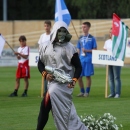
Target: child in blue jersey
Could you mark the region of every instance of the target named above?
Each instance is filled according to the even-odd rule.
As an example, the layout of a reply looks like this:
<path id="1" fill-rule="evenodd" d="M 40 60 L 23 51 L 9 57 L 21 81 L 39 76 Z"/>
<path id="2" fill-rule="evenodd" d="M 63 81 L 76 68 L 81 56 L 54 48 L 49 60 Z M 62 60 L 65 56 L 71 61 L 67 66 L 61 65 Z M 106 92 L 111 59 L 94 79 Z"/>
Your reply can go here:
<path id="1" fill-rule="evenodd" d="M 89 35 L 89 30 L 91 26 L 90 22 L 84 22 L 82 25 L 83 34 L 79 39 L 77 45 L 77 47 L 80 59 L 82 66 L 82 72 L 78 81 L 80 88 L 80 94 L 76 95 L 79 97 L 88 97 L 89 95 L 91 84 L 91 76 L 94 75 L 94 68 L 92 62 L 92 50 L 97 49 L 97 44 L 95 39 L 90 33 Z M 87 81 L 85 87 L 82 79 L 83 75 L 84 76 L 85 76 Z M 86 86 L 86 90 L 85 88 Z"/>

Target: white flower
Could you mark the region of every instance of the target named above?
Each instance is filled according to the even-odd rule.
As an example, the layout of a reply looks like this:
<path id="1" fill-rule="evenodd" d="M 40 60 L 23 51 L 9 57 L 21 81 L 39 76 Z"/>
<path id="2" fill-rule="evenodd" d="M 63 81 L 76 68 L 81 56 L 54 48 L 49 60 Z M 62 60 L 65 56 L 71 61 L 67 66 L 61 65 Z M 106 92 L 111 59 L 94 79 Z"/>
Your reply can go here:
<path id="1" fill-rule="evenodd" d="M 91 130 L 111 130 L 109 129 L 114 130 L 118 130 L 123 127 L 121 123 L 120 125 L 115 124 L 116 117 L 113 116 L 109 113 L 104 113 L 104 115 L 100 117 L 97 117 L 99 118 L 92 116 L 94 115 L 86 116 L 86 114 L 83 115 L 85 116 L 80 116 L 81 121 L 85 124 L 85 126 L 89 128 Z"/>
<path id="2" fill-rule="evenodd" d="M 100 124 L 103 124 L 102 120 L 101 122 L 100 120 Z"/>

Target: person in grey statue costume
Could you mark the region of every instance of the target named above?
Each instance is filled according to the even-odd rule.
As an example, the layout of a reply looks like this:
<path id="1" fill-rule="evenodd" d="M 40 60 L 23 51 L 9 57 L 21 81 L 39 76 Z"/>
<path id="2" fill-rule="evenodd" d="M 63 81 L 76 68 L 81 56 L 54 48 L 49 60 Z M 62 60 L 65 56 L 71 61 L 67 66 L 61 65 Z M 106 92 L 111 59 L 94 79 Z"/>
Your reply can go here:
<path id="1" fill-rule="evenodd" d="M 44 46 L 40 46 L 38 68 L 40 72 L 45 78 L 48 82 L 48 90 L 46 94 L 41 103 L 40 110 L 38 117 L 37 129 L 35 130 L 43 130 L 48 120 L 50 109 L 52 113 L 57 130 L 88 130 L 86 126 L 82 123 L 76 112 L 75 106 L 74 105 L 72 101 L 72 97 L 73 89 L 81 73 L 82 69 L 77 50 L 75 46 L 71 43 L 70 42 L 71 36 L 67 28 L 67 24 L 63 21 L 59 21 L 54 24 L 50 37 L 50 42 L 46 47 Z M 72 83 L 62 83 L 55 80 L 54 79 L 53 75 L 48 73 L 45 69 L 45 66 L 50 66 L 50 67 L 59 69 L 64 70 L 65 73 L 70 75 L 72 79 Z"/>

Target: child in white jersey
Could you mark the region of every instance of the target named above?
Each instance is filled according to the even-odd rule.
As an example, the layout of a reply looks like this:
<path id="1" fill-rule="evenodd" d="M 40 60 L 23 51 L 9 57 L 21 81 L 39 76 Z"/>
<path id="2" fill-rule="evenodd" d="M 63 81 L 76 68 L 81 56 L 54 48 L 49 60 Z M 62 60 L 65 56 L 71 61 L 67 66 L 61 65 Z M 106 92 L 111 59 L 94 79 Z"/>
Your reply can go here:
<path id="1" fill-rule="evenodd" d="M 29 83 L 28 79 L 30 78 L 30 74 L 29 59 L 29 48 L 30 47 L 26 46 L 26 37 L 24 36 L 20 36 L 19 38 L 20 46 L 17 51 L 18 52 L 14 52 L 17 57 L 18 61 L 18 65 L 16 73 L 16 83 L 14 92 L 9 95 L 10 97 L 14 97 L 18 96 L 17 94 L 20 84 L 20 79 L 23 78 L 24 78 L 25 84 L 25 89 L 22 95 L 22 97 L 27 97 L 27 92 L 29 84 Z"/>

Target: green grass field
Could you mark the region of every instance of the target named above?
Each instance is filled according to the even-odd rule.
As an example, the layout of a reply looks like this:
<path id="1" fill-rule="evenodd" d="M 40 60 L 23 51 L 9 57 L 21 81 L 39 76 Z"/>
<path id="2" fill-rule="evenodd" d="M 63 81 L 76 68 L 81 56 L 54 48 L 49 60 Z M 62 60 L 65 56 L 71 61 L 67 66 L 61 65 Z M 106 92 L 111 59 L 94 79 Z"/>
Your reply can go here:
<path id="1" fill-rule="evenodd" d="M 7 96 L 12 92 L 13 92 L 15 83 L 15 71 L 16 67 L 0 67 L 0 130 L 36 130 L 37 118 L 39 111 L 40 104 L 42 99 L 40 96 L 41 90 L 41 76 L 37 68 L 32 66 L 31 71 L 31 79 L 29 80 L 30 84 L 29 86 L 28 97 L 25 98 L 21 97 L 21 95 L 24 89 L 24 83 L 22 79 L 20 88 L 18 92 L 18 97 L 17 97 L 12 98 Z M 117 118 L 116 123 L 118 124 L 122 124 L 123 126 L 123 130 L 130 130 L 130 68 L 128 67 L 123 67 L 121 76 L 122 82 L 122 93 L 121 98 L 117 99 L 111 98 L 113 99 L 109 99 L 105 98 L 105 75 L 106 71 L 105 67 L 95 67 L 95 74 L 92 78 L 92 84 L 90 96 L 89 98 L 79 98 L 75 96 L 79 93 L 79 88 L 77 83 L 73 94 L 73 101 L 75 105 L 77 112 L 78 115 L 83 115 L 85 112 L 88 116 L 89 115 L 91 114 L 95 116 L 98 115 L 102 115 L 105 113 L 110 113 Z M 46 126 L 45 130 L 56 130 L 53 119 L 51 114 L 50 112 L 50 117 Z"/>

